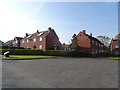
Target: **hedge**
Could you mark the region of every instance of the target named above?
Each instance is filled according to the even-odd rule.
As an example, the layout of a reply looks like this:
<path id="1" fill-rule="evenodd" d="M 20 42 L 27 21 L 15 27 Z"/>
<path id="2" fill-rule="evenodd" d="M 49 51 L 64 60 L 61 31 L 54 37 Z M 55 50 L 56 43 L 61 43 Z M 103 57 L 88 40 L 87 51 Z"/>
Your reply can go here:
<path id="1" fill-rule="evenodd" d="M 45 55 L 54 56 L 67 56 L 67 52 L 66 52 L 63 50 L 47 50 L 49 51 L 45 51 Z"/>
<path id="2" fill-rule="evenodd" d="M 3 56 L 4 52 L 9 51 L 10 51 L 10 55 L 44 55 L 53 56 L 57 56 L 72 57 L 104 57 L 113 56 L 109 53 L 95 53 L 93 54 L 89 52 L 74 51 L 69 51 L 67 52 L 63 50 L 50 50 L 43 52 L 45 51 L 39 50 L 25 49 L 0 49 L 0 52 L 3 52 L 1 53 Z"/>
<path id="3" fill-rule="evenodd" d="M 2 49 L 2 55 L 5 53 L 3 52 L 10 51 L 10 55 L 43 55 L 45 53 L 41 50 L 37 50 L 23 49 Z M 1 51 L 0 50 L 0 52 L 1 52 Z"/>

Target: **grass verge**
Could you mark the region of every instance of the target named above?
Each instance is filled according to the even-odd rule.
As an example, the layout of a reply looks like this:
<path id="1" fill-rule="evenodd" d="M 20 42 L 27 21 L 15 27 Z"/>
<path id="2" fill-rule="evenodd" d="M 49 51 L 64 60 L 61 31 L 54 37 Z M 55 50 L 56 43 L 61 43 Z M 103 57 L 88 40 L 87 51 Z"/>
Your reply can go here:
<path id="1" fill-rule="evenodd" d="M 58 58 L 55 56 L 50 56 L 36 55 L 10 55 L 10 57 L 4 57 L 3 55 L 2 59 L 5 60 L 3 59 L 8 60 L 25 60 L 38 59 L 45 59 Z"/>
<path id="2" fill-rule="evenodd" d="M 106 59 L 112 60 L 115 60 L 120 61 L 120 57 L 110 57 Z"/>

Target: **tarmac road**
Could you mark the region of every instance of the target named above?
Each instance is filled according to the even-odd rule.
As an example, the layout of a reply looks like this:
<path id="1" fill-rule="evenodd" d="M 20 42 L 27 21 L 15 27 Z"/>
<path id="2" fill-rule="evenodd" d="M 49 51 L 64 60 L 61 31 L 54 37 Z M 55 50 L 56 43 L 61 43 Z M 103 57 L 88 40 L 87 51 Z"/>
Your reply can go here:
<path id="1" fill-rule="evenodd" d="M 3 60 L 2 63 L 2 87 L 5 88 L 118 88 L 118 61 L 109 60 L 99 59 L 98 60 L 91 58 L 59 58 L 57 59 L 48 59 L 30 60 Z"/>

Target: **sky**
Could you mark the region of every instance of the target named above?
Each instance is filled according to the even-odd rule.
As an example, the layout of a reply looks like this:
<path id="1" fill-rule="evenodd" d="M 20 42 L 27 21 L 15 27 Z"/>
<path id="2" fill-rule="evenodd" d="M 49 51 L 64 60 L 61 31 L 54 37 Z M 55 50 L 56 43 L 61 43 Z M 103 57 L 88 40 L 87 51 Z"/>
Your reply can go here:
<path id="1" fill-rule="evenodd" d="M 70 43 L 72 37 L 74 33 L 77 34 L 81 31 L 85 29 L 88 34 L 92 33 L 94 37 L 97 37 L 99 35 L 103 35 L 107 36 L 113 39 L 118 32 L 118 3 L 116 2 L 36 2 L 32 1 L 34 2 L 4 2 L 0 3 L 0 41 L 1 39 L 4 43 L 5 42 L 12 39 L 16 36 L 20 37 L 24 37 L 25 35 L 25 33 L 27 33 L 31 34 L 36 32 L 37 30 L 42 31 L 47 30 L 48 27 L 50 27 L 54 29 L 58 36 L 61 43 Z"/>

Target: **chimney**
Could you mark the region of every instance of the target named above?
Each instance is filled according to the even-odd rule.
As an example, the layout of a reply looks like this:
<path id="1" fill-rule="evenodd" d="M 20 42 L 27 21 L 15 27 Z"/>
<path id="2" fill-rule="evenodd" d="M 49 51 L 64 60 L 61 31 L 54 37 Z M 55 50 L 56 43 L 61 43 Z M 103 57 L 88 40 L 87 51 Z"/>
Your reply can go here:
<path id="1" fill-rule="evenodd" d="M 26 34 L 26 37 L 29 36 L 27 32 Z"/>
<path id="2" fill-rule="evenodd" d="M 90 33 L 91 38 L 92 37 L 92 33 Z"/>
<path id="3" fill-rule="evenodd" d="M 85 34 L 86 34 L 86 30 L 81 31 Z"/>
<path id="4" fill-rule="evenodd" d="M 37 33 L 39 33 L 39 30 L 37 30 Z"/>
<path id="5" fill-rule="evenodd" d="M 49 27 L 48 30 L 51 30 L 51 27 Z"/>

